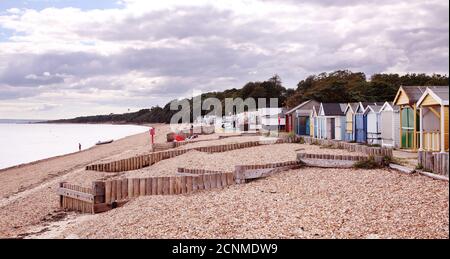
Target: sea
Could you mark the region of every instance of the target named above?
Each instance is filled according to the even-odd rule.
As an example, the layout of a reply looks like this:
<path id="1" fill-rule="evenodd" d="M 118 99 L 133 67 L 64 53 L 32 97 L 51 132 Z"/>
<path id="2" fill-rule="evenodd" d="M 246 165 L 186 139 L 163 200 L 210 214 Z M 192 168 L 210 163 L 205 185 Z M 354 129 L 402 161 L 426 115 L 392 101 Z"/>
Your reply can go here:
<path id="1" fill-rule="evenodd" d="M 117 140 L 129 136 L 145 132 L 150 129 L 144 126 L 128 125 L 88 124 L 38 124 L 33 121 L 22 121 L 0 120 L 0 169 L 6 168 L 18 165 L 48 158 L 72 153 L 79 151 L 79 143 L 84 150 L 94 146 L 99 141 Z"/>

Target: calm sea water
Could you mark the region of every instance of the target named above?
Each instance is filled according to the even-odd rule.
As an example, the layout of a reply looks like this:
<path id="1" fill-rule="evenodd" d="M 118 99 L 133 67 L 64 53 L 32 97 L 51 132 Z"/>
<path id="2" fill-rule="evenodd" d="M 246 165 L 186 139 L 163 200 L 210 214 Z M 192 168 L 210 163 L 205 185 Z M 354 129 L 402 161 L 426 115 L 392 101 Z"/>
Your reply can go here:
<path id="1" fill-rule="evenodd" d="M 92 147 L 99 141 L 111 140 L 112 139 L 116 140 L 128 136 L 148 131 L 148 127 L 128 125 L 110 125 L 88 124 L 4 124 L 0 123 L 0 169 L 12 166 L 35 161 L 55 156 L 67 154 L 78 151 L 78 143 L 82 143 L 82 149 L 86 149 Z"/>

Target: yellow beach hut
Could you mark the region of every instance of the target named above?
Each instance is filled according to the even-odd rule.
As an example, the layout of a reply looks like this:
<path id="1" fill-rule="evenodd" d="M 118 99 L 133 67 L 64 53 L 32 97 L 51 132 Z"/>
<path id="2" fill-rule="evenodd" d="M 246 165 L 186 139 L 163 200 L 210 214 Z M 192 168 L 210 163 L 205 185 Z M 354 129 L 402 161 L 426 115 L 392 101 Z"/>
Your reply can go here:
<path id="1" fill-rule="evenodd" d="M 419 120 L 420 120 L 417 106 L 417 102 L 422 96 L 426 90 L 426 86 L 401 86 L 398 91 L 394 100 L 394 105 L 399 106 L 400 108 L 400 147 L 403 149 L 410 149 L 416 151 L 419 147 Z"/>
<path id="2" fill-rule="evenodd" d="M 420 151 L 426 151 L 445 152 L 449 150 L 449 86 L 429 86 L 418 101 L 417 106 L 420 111 Z"/>

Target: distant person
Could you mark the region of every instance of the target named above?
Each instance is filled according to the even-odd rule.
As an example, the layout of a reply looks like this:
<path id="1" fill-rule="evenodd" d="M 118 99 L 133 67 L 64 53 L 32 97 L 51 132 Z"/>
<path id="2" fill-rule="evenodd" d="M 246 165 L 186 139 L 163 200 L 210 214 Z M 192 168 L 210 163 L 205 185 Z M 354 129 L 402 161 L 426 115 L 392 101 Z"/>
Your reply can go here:
<path id="1" fill-rule="evenodd" d="M 83 150 L 82 149 L 82 146 L 80 142 L 79 144 L 79 151 Z"/>

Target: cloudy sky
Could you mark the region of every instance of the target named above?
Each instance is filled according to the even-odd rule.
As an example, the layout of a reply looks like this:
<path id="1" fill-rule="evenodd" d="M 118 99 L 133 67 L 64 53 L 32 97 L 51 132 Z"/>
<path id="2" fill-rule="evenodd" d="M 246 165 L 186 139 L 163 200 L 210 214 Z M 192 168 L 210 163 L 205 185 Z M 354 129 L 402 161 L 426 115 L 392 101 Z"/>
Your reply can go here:
<path id="1" fill-rule="evenodd" d="M 0 0 L 0 118 L 30 118 L 43 119 L 66 118 L 81 115 L 120 113 L 163 104 L 175 98 L 186 96 L 194 91 L 211 91 L 243 86 L 246 82 L 266 79 L 276 73 L 280 75 L 286 87 L 294 87 L 298 81 L 311 74 L 346 69 L 364 72 L 368 75 L 381 72 L 393 72 L 398 73 L 417 72 L 449 74 L 449 5 L 447 0 L 418 1 L 414 0 L 304 0 L 213 0 L 166 0 L 162 1 L 136 0 L 21 0 Z"/>

